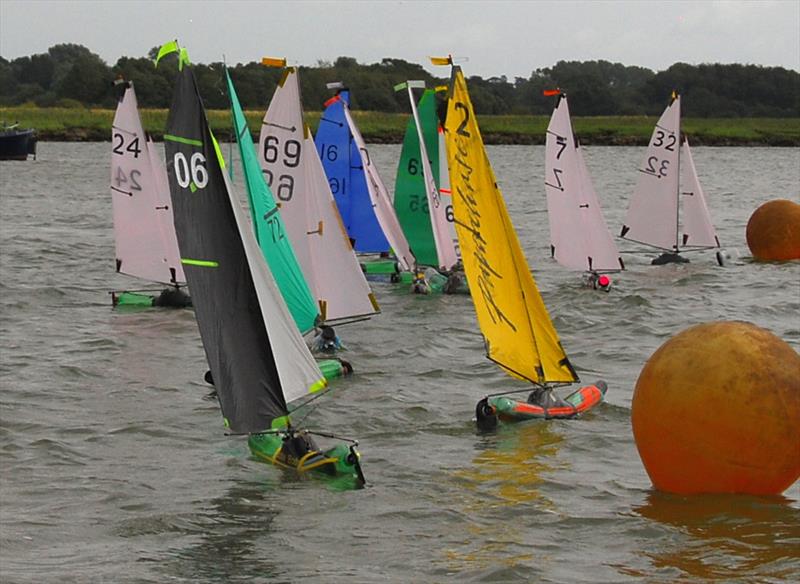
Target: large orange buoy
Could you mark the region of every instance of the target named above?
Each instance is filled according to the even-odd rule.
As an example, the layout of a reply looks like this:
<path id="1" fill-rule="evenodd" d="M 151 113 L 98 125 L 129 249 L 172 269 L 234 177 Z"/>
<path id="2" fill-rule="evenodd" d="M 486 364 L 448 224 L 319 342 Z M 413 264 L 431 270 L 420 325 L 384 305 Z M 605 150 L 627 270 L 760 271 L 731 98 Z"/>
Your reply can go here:
<path id="1" fill-rule="evenodd" d="M 800 204 L 790 200 L 778 199 L 763 204 L 751 215 L 746 228 L 746 238 L 749 249 L 756 259 L 766 261 L 800 259 Z"/>
<path id="2" fill-rule="evenodd" d="M 657 489 L 680 494 L 719 493 L 780 494 L 800 477 L 800 355 L 785 342 L 766 330 L 746 322 L 712 322 L 691 327 L 664 343 L 649 359 L 638 377 L 632 404 L 632 426 L 637 447 L 647 473 Z"/>

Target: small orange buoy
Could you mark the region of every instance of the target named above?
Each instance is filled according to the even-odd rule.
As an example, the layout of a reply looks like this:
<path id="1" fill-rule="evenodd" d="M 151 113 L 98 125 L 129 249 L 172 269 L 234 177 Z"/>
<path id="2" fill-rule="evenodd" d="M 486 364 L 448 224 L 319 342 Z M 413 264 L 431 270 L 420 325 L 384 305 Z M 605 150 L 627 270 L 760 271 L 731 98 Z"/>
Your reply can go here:
<path id="1" fill-rule="evenodd" d="M 763 204 L 751 215 L 746 228 L 746 238 L 749 249 L 756 259 L 766 261 L 800 259 L 800 204 L 784 199 L 778 199 Z"/>
<path id="2" fill-rule="evenodd" d="M 680 494 L 715 493 L 780 494 L 800 478 L 800 355 L 788 344 L 767 330 L 746 322 L 712 322 L 691 327 L 664 343 L 645 364 L 637 381 L 632 403 L 632 426 L 637 448 L 648 475 L 657 489 Z"/>

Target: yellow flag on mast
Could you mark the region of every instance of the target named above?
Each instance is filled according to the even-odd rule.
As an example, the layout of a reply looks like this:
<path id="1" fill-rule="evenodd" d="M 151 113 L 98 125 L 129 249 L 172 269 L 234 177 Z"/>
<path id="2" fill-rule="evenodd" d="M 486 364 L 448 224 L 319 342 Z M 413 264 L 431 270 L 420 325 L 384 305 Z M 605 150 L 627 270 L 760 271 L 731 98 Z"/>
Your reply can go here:
<path id="1" fill-rule="evenodd" d="M 465 271 L 480 327 L 485 339 L 488 357 L 512 376 L 540 384 L 578 381 L 578 377 L 566 356 L 526 261 L 487 156 L 461 67 L 453 66 L 445 129 L 455 223 Z"/>

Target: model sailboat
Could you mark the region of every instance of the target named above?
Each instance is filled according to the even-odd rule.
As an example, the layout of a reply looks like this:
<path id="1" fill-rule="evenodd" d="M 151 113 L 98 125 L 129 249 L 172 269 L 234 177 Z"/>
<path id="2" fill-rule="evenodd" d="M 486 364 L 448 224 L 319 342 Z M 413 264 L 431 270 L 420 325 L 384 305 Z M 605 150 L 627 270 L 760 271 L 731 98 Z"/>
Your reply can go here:
<path id="1" fill-rule="evenodd" d="M 600 274 L 622 270 L 624 266 L 616 246 L 609 232 L 583 157 L 582 151 L 572 128 L 566 94 L 558 92 L 558 99 L 547 130 L 545 156 L 545 183 L 550 231 L 552 257 L 564 267 L 588 272 L 588 281 L 607 290 L 611 280 L 600 278 Z"/>
<path id="2" fill-rule="evenodd" d="M 267 264 L 298 328 L 303 336 L 318 327 L 325 327 L 321 320 L 318 306 L 311 293 L 286 233 L 286 229 L 273 195 L 264 179 L 250 132 L 230 75 L 226 68 L 226 82 L 231 105 L 233 125 L 242 163 L 242 174 L 244 178 L 255 236 Z M 339 359 L 324 359 L 317 362 L 328 380 L 352 372 L 352 367 L 349 362 Z"/>
<path id="3" fill-rule="evenodd" d="M 349 92 L 340 82 L 328 84 L 330 89 L 337 88 L 337 94 L 326 102 L 315 139 L 323 166 L 349 237 L 354 243 L 354 249 L 360 253 L 377 253 L 387 255 L 390 250 L 394 253 L 398 268 L 406 272 L 414 267 L 415 260 L 396 215 L 386 188 L 371 157 L 361 134 L 353 119 L 349 106 Z M 368 272 L 372 268 L 381 269 L 366 261 L 364 265 Z"/>
<path id="4" fill-rule="evenodd" d="M 209 127 L 193 74 L 183 51 L 180 60 L 181 66 L 168 119 L 165 141 L 176 231 L 187 279 L 192 290 L 197 321 L 225 423 L 232 433 L 249 434 L 249 446 L 254 455 L 275 464 L 303 471 L 316 470 L 353 477 L 358 484 L 364 483 L 354 445 L 340 444 L 326 451 L 319 451 L 308 432 L 292 428 L 288 403 L 325 388 L 326 382 L 296 326 L 267 266 L 226 174 L 221 153 Z"/>
<path id="5" fill-rule="evenodd" d="M 153 282 L 170 286 L 159 295 L 150 294 L 145 291 L 133 292 L 112 292 L 113 305 L 168 306 L 184 307 L 191 305 L 190 299 L 180 288 L 185 282 L 174 226 L 165 169 L 153 145 L 144 132 L 138 110 L 136 95 L 132 82 L 120 82 L 124 90 L 118 104 L 112 127 L 111 183 L 117 272 Z"/>
<path id="6" fill-rule="evenodd" d="M 288 66 L 284 72 L 264 118 L 259 141 L 260 164 L 267 183 L 277 198 L 281 216 L 294 252 L 318 306 L 322 319 L 327 322 L 358 319 L 379 313 L 377 302 L 367 283 L 343 226 L 310 131 L 303 118 L 297 69 Z M 263 63 L 274 66 L 285 66 L 285 60 L 263 59 Z"/>
<path id="7" fill-rule="evenodd" d="M 409 231 L 418 235 L 424 259 L 417 258 L 420 264 L 433 266 L 443 271 L 452 270 L 460 260 L 451 236 L 452 208 L 449 199 L 443 200 L 430 161 L 436 159 L 438 175 L 438 144 L 437 119 L 435 109 L 435 92 L 426 90 L 424 81 L 409 81 L 394 87 L 397 92 L 406 88 L 412 112 L 412 118 L 409 122 L 403 147 L 396 188 L 396 206 L 402 210 Z M 413 91 L 414 87 L 423 89 L 423 94 L 418 107 Z M 423 105 L 427 123 L 427 128 L 423 125 L 422 118 Z M 430 156 L 428 149 L 429 142 L 433 147 L 434 157 Z"/>
<path id="8" fill-rule="evenodd" d="M 719 240 L 713 227 L 703 191 L 699 183 L 687 138 L 681 139 L 680 97 L 673 93 L 673 99 L 658 121 L 650 140 L 646 156 L 637 181 L 620 237 L 657 248 L 665 252 L 651 262 L 656 265 L 675 262 L 684 263 L 689 261 L 681 252 L 720 248 Z M 683 222 L 681 225 L 680 208 L 683 203 Z M 721 264 L 721 255 L 718 251 L 717 257 Z"/>
<path id="9" fill-rule="evenodd" d="M 445 128 L 455 220 L 464 266 L 480 328 L 483 334 L 488 358 L 508 374 L 534 385 L 527 403 L 500 396 L 488 396 L 477 403 L 476 412 L 479 428 L 494 427 L 498 418 L 507 421 L 535 418 L 573 417 L 602 401 L 606 388 L 604 381 L 581 388 L 562 400 L 551 393 L 554 384 L 570 384 L 578 381 L 578 377 L 563 349 L 526 261 L 487 156 L 461 69 L 453 65 Z M 452 64 L 452 59 L 431 59 L 436 64 Z"/>
<path id="10" fill-rule="evenodd" d="M 231 105 L 233 125 L 242 163 L 242 173 L 246 187 L 255 235 L 267 263 L 280 289 L 284 299 L 301 333 L 305 334 L 313 330 L 320 317 L 318 306 L 307 284 L 286 233 L 286 228 L 272 193 L 264 179 L 250 132 L 229 73 L 226 68 L 227 88 Z"/>

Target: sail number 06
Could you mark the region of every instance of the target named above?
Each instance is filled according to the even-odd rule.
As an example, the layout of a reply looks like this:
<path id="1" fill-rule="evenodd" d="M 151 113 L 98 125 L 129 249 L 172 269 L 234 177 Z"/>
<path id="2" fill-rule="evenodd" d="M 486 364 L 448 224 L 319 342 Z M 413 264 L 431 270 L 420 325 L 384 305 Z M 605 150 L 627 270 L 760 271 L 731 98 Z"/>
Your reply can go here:
<path id="1" fill-rule="evenodd" d="M 182 188 L 188 188 L 192 181 L 197 189 L 203 189 L 208 183 L 209 176 L 205 166 L 206 160 L 203 154 L 198 152 L 194 153 L 190 158 L 190 162 L 187 162 L 185 155 L 181 152 L 177 152 L 174 157 L 174 168 L 177 181 Z"/>

